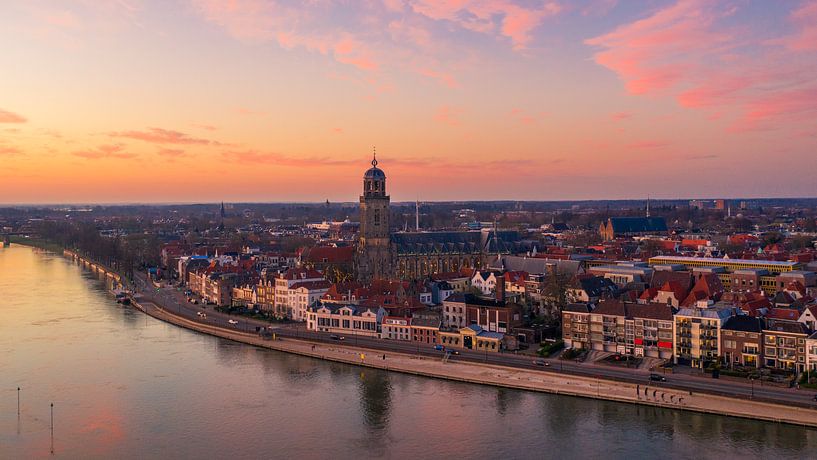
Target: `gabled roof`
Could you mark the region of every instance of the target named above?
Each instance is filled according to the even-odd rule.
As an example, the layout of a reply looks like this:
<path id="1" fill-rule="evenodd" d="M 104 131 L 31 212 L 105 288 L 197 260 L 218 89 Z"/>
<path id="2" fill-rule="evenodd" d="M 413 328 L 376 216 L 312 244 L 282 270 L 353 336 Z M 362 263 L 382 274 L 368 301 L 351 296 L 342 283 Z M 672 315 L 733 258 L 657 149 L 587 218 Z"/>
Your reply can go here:
<path id="1" fill-rule="evenodd" d="M 317 246 L 306 250 L 303 258 L 307 261 L 313 263 L 331 263 L 336 264 L 351 263 L 355 252 L 355 248 L 351 246 L 334 247 L 332 246 Z"/>
<path id="2" fill-rule="evenodd" d="M 653 274 L 652 278 L 650 282 L 650 287 L 659 288 L 669 281 L 677 283 L 686 290 L 692 289 L 693 283 L 692 272 L 687 271 L 656 270 Z"/>
<path id="3" fill-rule="evenodd" d="M 679 283 L 672 281 L 668 281 L 657 291 L 662 292 L 669 292 L 673 293 L 674 297 L 680 302 L 686 298 L 688 291 Z"/>
<path id="4" fill-rule="evenodd" d="M 666 221 L 663 217 L 610 217 L 609 222 L 612 226 L 614 233 L 619 234 L 658 232 L 666 232 L 668 229 Z"/>
<path id="5" fill-rule="evenodd" d="M 301 268 L 289 268 L 286 272 L 282 273 L 280 277 L 287 280 L 295 280 L 312 279 L 323 278 L 323 275 L 318 271 L 313 269 Z"/>
<path id="6" fill-rule="evenodd" d="M 309 281 L 297 282 L 293 284 L 290 288 L 292 290 L 303 288 L 311 291 L 318 290 L 329 289 L 331 286 L 333 284 L 326 280 L 319 280 L 317 281 Z"/>
<path id="7" fill-rule="evenodd" d="M 683 301 L 681 305 L 686 307 L 694 305 L 697 301 L 709 299 L 712 300 L 718 300 L 723 292 L 724 291 L 723 286 L 717 274 L 712 273 L 708 273 L 701 276 L 697 281 L 688 296 Z"/>
<path id="8" fill-rule="evenodd" d="M 766 318 L 771 319 L 787 320 L 792 321 L 797 321 L 801 315 L 800 311 L 794 309 L 784 308 L 772 308 L 766 313 Z"/>

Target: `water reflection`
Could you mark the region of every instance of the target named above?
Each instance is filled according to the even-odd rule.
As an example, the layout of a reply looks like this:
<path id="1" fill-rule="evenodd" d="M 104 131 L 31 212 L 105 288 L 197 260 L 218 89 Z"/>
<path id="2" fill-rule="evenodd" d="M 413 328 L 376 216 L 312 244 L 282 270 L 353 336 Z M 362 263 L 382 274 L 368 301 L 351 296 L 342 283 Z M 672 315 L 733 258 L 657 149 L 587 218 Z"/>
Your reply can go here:
<path id="1" fill-rule="evenodd" d="M 496 396 L 495 403 L 497 411 L 500 416 L 505 416 L 508 412 L 512 412 L 519 404 L 521 400 L 521 395 L 524 393 L 504 388 L 496 388 Z"/>
<path id="2" fill-rule="evenodd" d="M 391 406 L 391 387 L 389 375 L 387 372 L 368 369 L 360 369 L 359 386 L 361 409 L 364 424 L 371 430 L 377 431 L 386 428 L 388 424 Z"/>
<path id="3" fill-rule="evenodd" d="M 817 431 L 796 427 L 630 405 L 433 380 L 327 362 L 255 348 L 177 328 L 115 303 L 102 282 L 60 257 L 38 254 L 22 246 L 0 249 L 0 429 L 0 459 L 49 456 L 48 403 L 57 402 L 56 458 L 157 458 L 324 457 L 355 458 L 384 457 L 529 458 L 619 458 L 698 455 L 712 457 L 806 458 L 817 452 Z M 16 386 L 23 388 L 21 417 L 16 414 Z"/>

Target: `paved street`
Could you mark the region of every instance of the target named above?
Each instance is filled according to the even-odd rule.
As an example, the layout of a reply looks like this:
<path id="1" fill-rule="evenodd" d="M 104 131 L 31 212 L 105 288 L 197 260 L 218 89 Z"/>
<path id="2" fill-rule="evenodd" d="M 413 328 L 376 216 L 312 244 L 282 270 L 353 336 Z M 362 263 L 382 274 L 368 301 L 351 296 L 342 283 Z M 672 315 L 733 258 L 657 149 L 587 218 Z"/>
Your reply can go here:
<path id="1" fill-rule="evenodd" d="M 328 343 L 338 343 L 330 338 L 331 334 L 307 331 L 302 323 L 276 324 L 218 312 L 212 306 L 196 305 L 188 302 L 184 293 L 174 288 L 153 288 L 140 273 L 136 279 L 143 297 L 163 306 L 168 311 L 189 319 L 216 326 L 254 333 L 257 327 L 271 327 L 273 332 L 282 337 L 288 337 Z M 812 399 L 815 392 L 716 379 L 685 374 L 666 374 L 667 382 L 649 382 L 651 386 L 656 386 L 694 392 L 704 392 L 719 395 L 817 408 L 817 404 Z M 451 360 L 478 362 L 520 368 L 615 380 L 630 383 L 648 383 L 649 371 L 645 370 L 620 368 L 590 363 L 578 363 L 549 358 L 550 367 L 545 368 L 534 364 L 531 357 L 507 353 L 486 353 L 460 349 L 460 355 L 450 356 Z M 347 336 L 344 341 L 346 345 L 443 358 L 443 352 L 434 350 L 432 346 L 354 336 Z M 207 314 L 206 320 L 199 316 L 199 312 Z M 230 324 L 228 320 L 235 320 L 238 324 Z"/>

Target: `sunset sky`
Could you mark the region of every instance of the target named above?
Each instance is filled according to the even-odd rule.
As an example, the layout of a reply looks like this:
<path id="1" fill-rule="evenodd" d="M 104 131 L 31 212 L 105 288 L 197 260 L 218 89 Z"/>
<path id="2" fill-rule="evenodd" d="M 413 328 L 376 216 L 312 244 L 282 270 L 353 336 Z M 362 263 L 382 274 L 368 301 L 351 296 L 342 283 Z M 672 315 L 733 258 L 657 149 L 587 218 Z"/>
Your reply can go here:
<path id="1" fill-rule="evenodd" d="M 393 200 L 564 199 L 817 196 L 817 1 L 596 1 L 269 0 L 12 0 L 0 2 L 0 203 L 356 201 L 374 145 Z"/>

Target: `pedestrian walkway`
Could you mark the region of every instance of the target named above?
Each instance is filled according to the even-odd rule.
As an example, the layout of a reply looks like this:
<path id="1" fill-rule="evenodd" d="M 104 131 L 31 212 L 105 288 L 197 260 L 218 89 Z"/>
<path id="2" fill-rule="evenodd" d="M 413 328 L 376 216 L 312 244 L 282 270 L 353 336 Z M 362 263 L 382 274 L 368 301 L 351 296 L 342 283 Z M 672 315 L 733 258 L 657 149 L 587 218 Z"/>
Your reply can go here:
<path id="1" fill-rule="evenodd" d="M 295 339 L 277 340 L 264 340 L 256 335 L 202 324 L 176 316 L 149 302 L 136 307 L 158 318 L 197 331 L 261 347 L 327 360 L 424 376 L 478 384 L 483 384 L 566 395 L 604 399 L 608 400 L 742 417 L 817 427 L 817 410 L 773 404 L 663 388 L 659 385 L 642 385 L 562 374 L 545 370 L 533 370 L 512 368 L 501 366 L 449 360 L 444 362 L 438 358 L 427 357 L 391 352 L 384 355 L 382 351 L 338 344 L 314 343 Z"/>

